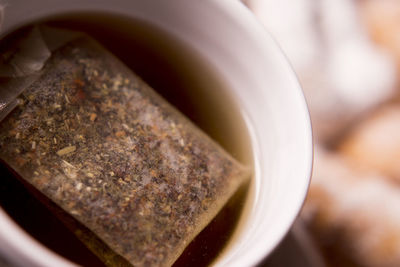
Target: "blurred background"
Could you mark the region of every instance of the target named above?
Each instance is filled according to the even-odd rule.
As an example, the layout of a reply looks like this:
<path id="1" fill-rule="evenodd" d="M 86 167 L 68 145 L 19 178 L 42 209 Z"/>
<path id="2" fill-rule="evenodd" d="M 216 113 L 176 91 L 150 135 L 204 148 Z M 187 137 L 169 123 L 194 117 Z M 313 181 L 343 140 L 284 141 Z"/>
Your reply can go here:
<path id="1" fill-rule="evenodd" d="M 300 221 L 326 266 L 400 266 L 400 86 L 398 76 L 400 69 L 400 0 L 248 0 L 244 3 L 249 7 L 278 42 L 290 61 L 301 82 L 310 110 L 314 133 L 315 151 L 314 170 L 308 198 L 300 216 Z M 298 266 L 305 264 L 298 262 Z"/>

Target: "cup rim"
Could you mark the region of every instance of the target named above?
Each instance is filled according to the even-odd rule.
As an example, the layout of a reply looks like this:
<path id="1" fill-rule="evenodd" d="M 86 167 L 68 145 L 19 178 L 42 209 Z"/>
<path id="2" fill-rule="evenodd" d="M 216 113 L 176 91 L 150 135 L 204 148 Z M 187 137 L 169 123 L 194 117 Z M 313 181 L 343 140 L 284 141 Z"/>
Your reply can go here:
<path id="1" fill-rule="evenodd" d="M 281 226 L 266 245 L 258 244 L 240 258 L 235 257 L 235 262 L 228 260 L 217 261 L 216 266 L 224 266 L 228 264 L 232 266 L 254 266 L 275 249 L 288 231 L 298 215 L 305 200 L 311 176 L 313 156 L 311 122 L 303 93 L 293 70 L 277 44 L 260 23 L 255 18 L 253 14 L 239 1 L 225 0 L 206 0 L 203 5 L 211 4 L 214 9 L 230 19 L 236 19 L 236 27 L 241 27 L 253 38 L 251 42 L 258 42 L 257 47 L 275 54 L 276 64 L 289 79 L 293 96 L 299 104 L 297 112 L 301 113 L 304 139 L 304 155 L 302 173 L 298 175 L 302 181 L 297 193 L 296 198 L 292 200 L 292 206 Z M 33 265 L 42 266 L 70 266 L 75 264 L 63 258 L 33 239 L 16 225 L 0 208 L 0 250 L 5 251 L 14 255 L 13 259 L 23 264 L 28 262 Z M 89 1 L 81 1 L 77 0 L 52 2 L 51 0 L 37 0 L 34 4 L 38 6 L 42 5 L 47 8 L 34 8 L 28 10 L 26 6 L 18 11 L 13 5 L 20 6 L 28 4 L 23 0 L 14 0 L 10 3 L 9 12 L 5 11 L 5 18 L 1 35 L 5 35 L 31 20 L 35 20 L 56 12 L 75 11 L 93 10 L 94 4 Z M 110 5 L 108 0 L 98 0 L 96 10 L 109 12 L 108 13 L 119 12 L 124 15 L 133 15 L 122 6 L 132 6 L 134 1 L 124 0 L 118 0 L 122 7 L 114 10 L 107 9 Z M 174 0 L 170 3 L 183 3 L 185 0 Z M 24 15 L 25 22 L 15 19 Z M 253 147 L 257 147 L 259 143 L 253 143 Z M 262 171 L 260 165 L 258 172 Z M 58 8 L 52 9 L 58 4 Z M 174 33 L 180 35 L 179 31 Z M 251 138 L 255 140 L 260 137 Z M 261 152 L 255 150 L 256 154 Z M 153 4 L 157 2 L 152 0 Z"/>

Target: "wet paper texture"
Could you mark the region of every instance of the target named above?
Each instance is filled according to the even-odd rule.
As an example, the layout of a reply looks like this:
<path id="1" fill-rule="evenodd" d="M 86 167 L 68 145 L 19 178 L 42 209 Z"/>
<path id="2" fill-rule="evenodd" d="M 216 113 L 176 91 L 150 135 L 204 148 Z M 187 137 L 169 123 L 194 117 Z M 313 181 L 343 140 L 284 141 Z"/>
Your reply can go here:
<path id="1" fill-rule="evenodd" d="M 0 122 L 0 159 L 25 180 L 86 227 L 84 231 L 76 230 L 75 234 L 101 259 L 108 265 L 123 265 L 128 262 L 135 266 L 169 266 L 175 261 L 190 242 L 213 218 L 233 194 L 249 177 L 249 171 L 234 159 L 118 60 L 92 39 L 84 35 L 80 35 L 53 50 L 37 77 L 18 97 L 18 106 Z M 108 248 L 120 256 L 107 254 Z M 104 242 L 104 247 L 92 243 Z M 92 238 L 93 233 L 97 239 Z"/>

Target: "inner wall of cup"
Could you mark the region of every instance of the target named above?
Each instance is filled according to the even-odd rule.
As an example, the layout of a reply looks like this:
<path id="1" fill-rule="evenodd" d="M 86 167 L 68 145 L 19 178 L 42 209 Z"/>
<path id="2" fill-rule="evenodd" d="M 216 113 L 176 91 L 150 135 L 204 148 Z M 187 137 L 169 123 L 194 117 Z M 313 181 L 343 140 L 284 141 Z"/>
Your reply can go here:
<path id="1" fill-rule="evenodd" d="M 289 229 L 300 209 L 306 194 L 311 171 L 312 153 L 311 129 L 306 105 L 298 83 L 290 67 L 274 42 L 265 32 L 264 28 L 259 25 L 250 13 L 239 1 L 221 0 L 188 1 L 184 0 L 161 1 L 155 0 L 117 0 L 112 2 L 105 0 L 92 1 L 88 0 L 55 1 L 49 0 L 38 0 L 33 3 L 22 0 L 13 0 L 6 13 L 2 34 L 6 34 L 24 24 L 41 19 L 46 16 L 80 11 L 101 12 L 108 12 L 143 20 L 163 29 L 186 43 L 209 61 L 227 82 L 243 111 L 247 125 L 250 130 L 252 152 L 255 160 L 255 183 L 254 202 L 246 219 L 245 228 L 236 239 L 237 241 L 214 265 L 219 266 L 253 266 L 274 249 Z"/>

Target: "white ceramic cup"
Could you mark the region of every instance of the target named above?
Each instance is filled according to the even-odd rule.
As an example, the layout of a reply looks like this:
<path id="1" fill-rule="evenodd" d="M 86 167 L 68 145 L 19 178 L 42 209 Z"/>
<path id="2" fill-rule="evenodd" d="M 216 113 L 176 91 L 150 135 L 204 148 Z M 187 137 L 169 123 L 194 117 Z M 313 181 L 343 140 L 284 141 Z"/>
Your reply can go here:
<path id="1" fill-rule="evenodd" d="M 239 235 L 223 256 L 217 259 L 214 266 L 253 266 L 269 255 L 286 234 L 300 211 L 306 195 L 310 178 L 312 162 L 312 141 L 310 121 L 306 104 L 300 87 L 294 73 L 279 48 L 245 6 L 238 1 L 232 0 L 204 0 L 200 1 L 174 0 L 165 1 L 159 0 L 34 0 L 7 0 L 1 32 L 1 37 L 26 24 L 51 15 L 86 11 L 93 12 L 105 12 L 143 20 L 175 36 L 188 44 L 216 68 L 227 82 L 232 94 L 239 102 L 251 135 L 252 150 L 255 161 L 255 190 L 254 199 Z M 7 256 L 11 262 L 23 266 L 69 266 L 73 264 L 40 244 L 18 227 L 0 207 L 0 253 Z"/>

